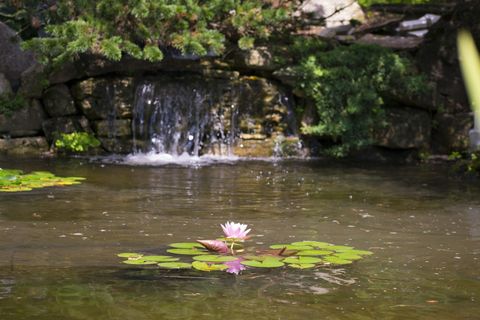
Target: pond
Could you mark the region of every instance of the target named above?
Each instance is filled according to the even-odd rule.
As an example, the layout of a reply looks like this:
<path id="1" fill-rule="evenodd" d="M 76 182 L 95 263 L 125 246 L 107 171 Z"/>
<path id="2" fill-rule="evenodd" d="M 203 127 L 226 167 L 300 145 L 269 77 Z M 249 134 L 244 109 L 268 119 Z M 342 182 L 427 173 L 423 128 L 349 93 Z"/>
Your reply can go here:
<path id="1" fill-rule="evenodd" d="M 21 169 L 27 171 L 48 170 L 59 176 L 79 176 L 87 178 L 79 185 L 46 188 L 17 193 L 0 193 L 0 319 L 249 319 L 475 319 L 480 312 L 480 188 L 478 184 L 450 177 L 444 167 L 400 166 L 370 166 L 328 163 L 319 161 L 244 161 L 190 165 L 134 166 L 75 159 L 70 160 L 10 161 L 0 159 L 0 167 Z M 251 269 L 237 276 L 221 272 L 174 271 L 138 267 L 122 264 L 116 253 L 133 251 L 162 252 L 169 243 L 211 238 L 221 233 L 220 224 L 228 221 L 247 223 L 252 229 L 252 244 L 259 247 L 303 240 L 317 240 L 369 250 L 375 254 L 346 266 L 299 270 L 281 268 L 263 270 Z"/>

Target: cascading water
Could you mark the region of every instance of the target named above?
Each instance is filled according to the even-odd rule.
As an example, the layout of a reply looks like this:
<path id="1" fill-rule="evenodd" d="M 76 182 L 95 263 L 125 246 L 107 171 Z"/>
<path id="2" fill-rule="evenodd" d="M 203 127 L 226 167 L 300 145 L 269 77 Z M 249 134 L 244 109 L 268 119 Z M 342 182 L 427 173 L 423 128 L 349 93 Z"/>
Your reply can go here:
<path id="1" fill-rule="evenodd" d="M 137 85 L 133 111 L 133 121 L 134 155 L 141 156 L 146 154 L 167 160 L 171 158 L 188 157 L 197 157 L 202 155 L 231 156 L 231 150 L 230 145 L 234 142 L 235 134 L 236 111 L 234 105 L 225 106 L 226 101 L 222 101 L 222 86 L 217 83 L 209 83 L 192 80 L 188 81 L 179 81 L 146 80 Z"/>

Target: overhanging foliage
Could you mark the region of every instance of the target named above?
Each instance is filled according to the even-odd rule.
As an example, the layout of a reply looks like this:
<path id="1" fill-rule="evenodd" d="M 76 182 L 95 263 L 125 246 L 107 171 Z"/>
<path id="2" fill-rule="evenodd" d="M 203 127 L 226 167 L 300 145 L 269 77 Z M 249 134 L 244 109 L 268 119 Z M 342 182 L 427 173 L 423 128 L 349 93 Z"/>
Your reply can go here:
<path id="1" fill-rule="evenodd" d="M 274 8 L 269 2 L 254 0 L 211 0 L 207 1 L 197 0 L 105 0 L 95 1 L 73 0 L 58 0 L 54 9 L 50 10 L 50 16 L 55 14 L 57 23 L 50 24 L 45 27 L 48 37 L 31 39 L 25 43 L 25 48 L 38 52 L 42 62 L 61 63 L 82 53 L 90 53 L 102 55 L 112 60 L 121 60 L 122 54 L 126 53 L 136 58 L 152 61 L 162 61 L 167 49 L 173 48 L 184 54 L 191 54 L 202 56 L 209 54 L 220 54 L 225 49 L 227 41 L 235 41 L 242 48 L 252 47 L 256 38 L 266 39 L 275 31 L 279 30 L 283 24 L 291 18 L 290 1 L 285 5 L 281 3 Z"/>

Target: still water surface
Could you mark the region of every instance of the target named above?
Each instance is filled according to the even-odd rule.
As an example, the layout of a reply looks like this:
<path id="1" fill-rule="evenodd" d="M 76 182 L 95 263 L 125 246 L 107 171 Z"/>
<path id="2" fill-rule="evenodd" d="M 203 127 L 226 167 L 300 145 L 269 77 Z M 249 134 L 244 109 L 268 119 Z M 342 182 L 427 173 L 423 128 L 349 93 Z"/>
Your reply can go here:
<path id="1" fill-rule="evenodd" d="M 0 193 L 0 319 L 137 319 L 436 319 L 480 319 L 480 187 L 478 183 L 461 181 L 452 177 L 442 168 L 334 165 L 321 162 L 276 162 L 244 161 L 197 166 L 170 165 L 153 167 L 92 163 L 80 160 L 17 161 L 13 163 L 0 159 L 0 167 L 50 171 L 61 176 L 82 176 L 88 178 L 83 184 L 71 187 L 39 189 L 26 193 Z M 220 234 L 219 224 L 231 220 L 249 224 L 255 236 L 252 242 L 256 246 L 304 240 L 317 240 L 369 250 L 375 254 L 346 267 L 311 270 L 278 269 L 261 271 L 251 270 L 238 276 L 222 273 L 179 272 L 143 269 L 122 265 L 116 253 L 130 251 L 161 252 L 168 243 L 210 238 Z"/>

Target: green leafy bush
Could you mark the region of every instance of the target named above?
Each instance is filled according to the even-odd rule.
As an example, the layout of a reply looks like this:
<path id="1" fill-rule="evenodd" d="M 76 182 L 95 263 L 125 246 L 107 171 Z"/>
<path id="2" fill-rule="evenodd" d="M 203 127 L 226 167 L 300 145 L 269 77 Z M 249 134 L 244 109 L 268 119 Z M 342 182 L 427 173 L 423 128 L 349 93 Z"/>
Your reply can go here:
<path id="1" fill-rule="evenodd" d="M 469 158 L 466 159 L 466 167 L 468 172 L 472 173 L 476 173 L 476 174 L 480 173 L 480 155 L 477 151 L 476 153 L 471 153 Z"/>
<path id="2" fill-rule="evenodd" d="M 338 157 L 345 156 L 352 150 L 371 145 L 375 129 L 385 125 L 384 116 L 384 94 L 397 91 L 406 94 L 415 94 L 427 87 L 421 76 L 415 75 L 415 71 L 410 61 L 391 51 L 377 46 L 357 45 L 336 47 L 332 50 L 325 51 L 325 44 L 314 40 L 306 40 L 302 43 L 297 43 L 293 48 L 304 48 L 303 57 L 296 69 L 296 73 L 301 77 L 297 89 L 302 90 L 315 104 L 318 112 L 319 120 L 318 124 L 301 128 L 304 134 L 324 137 L 333 140 L 333 145 L 326 149 L 327 154 Z"/>
<path id="3" fill-rule="evenodd" d="M 79 152 L 84 152 L 91 148 L 95 148 L 100 146 L 100 141 L 90 134 L 86 132 L 75 132 L 67 134 L 62 133 L 60 136 L 55 142 L 55 146 L 60 149 L 64 149 L 68 151 Z"/>
<path id="4" fill-rule="evenodd" d="M 471 151 L 465 152 L 467 151 L 459 152 L 456 151 L 451 153 L 448 157 L 449 161 L 453 162 L 452 167 L 454 172 L 458 174 L 470 176 L 479 178 L 480 174 L 480 151 Z"/>

